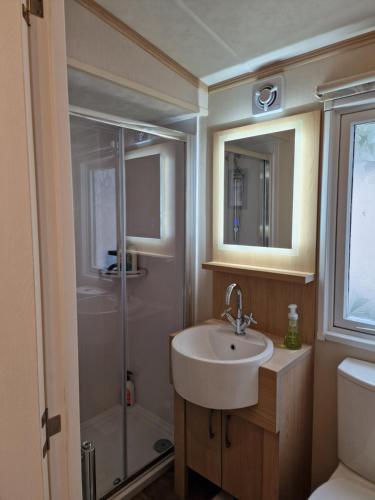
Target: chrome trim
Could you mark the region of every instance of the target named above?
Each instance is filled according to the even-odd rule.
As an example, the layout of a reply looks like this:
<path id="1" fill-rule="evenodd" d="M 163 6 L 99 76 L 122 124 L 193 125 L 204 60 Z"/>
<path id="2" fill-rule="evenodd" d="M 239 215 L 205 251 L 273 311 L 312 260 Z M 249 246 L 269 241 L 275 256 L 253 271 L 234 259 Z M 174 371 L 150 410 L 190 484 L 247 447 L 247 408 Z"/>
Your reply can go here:
<path id="1" fill-rule="evenodd" d="M 251 313 L 248 315 L 242 315 L 243 307 L 243 295 L 242 290 L 238 284 L 232 283 L 227 287 L 225 295 L 225 302 L 226 308 L 222 314 L 221 317 L 225 318 L 233 327 L 236 335 L 246 335 L 246 328 L 258 322 L 253 319 L 253 314 Z M 230 314 L 231 310 L 230 304 L 232 292 L 236 289 L 237 306 L 236 319 Z"/>
<path id="2" fill-rule="evenodd" d="M 118 116 L 100 112 L 77 106 L 70 105 L 69 110 L 71 115 L 96 121 L 110 125 L 135 130 L 142 131 L 168 139 L 186 142 L 187 140 L 187 134 L 182 132 L 159 126 L 143 122 L 128 119 Z"/>
<path id="3" fill-rule="evenodd" d="M 121 297 L 121 320 L 122 342 L 123 355 L 122 390 L 123 422 L 123 453 L 124 477 L 127 477 L 127 435 L 126 431 L 127 427 L 127 404 L 125 396 L 126 392 L 127 368 L 127 293 L 126 266 L 126 214 L 125 210 L 126 204 L 126 187 L 125 164 L 125 129 L 119 130 L 119 151 L 118 158 L 119 162 L 118 175 L 118 179 L 119 185 L 117 190 L 118 202 L 118 215 L 119 217 L 118 226 L 117 259 L 119 275 L 121 279 L 121 289 L 120 293 Z"/>
<path id="4" fill-rule="evenodd" d="M 195 283 L 194 271 L 196 263 L 196 234 L 195 230 L 196 212 L 196 199 L 197 195 L 195 187 L 196 185 L 196 154 L 197 142 L 194 136 L 188 134 L 185 149 L 185 274 L 184 279 L 185 283 L 184 290 L 184 327 L 194 324 L 195 313 L 193 300 Z"/>

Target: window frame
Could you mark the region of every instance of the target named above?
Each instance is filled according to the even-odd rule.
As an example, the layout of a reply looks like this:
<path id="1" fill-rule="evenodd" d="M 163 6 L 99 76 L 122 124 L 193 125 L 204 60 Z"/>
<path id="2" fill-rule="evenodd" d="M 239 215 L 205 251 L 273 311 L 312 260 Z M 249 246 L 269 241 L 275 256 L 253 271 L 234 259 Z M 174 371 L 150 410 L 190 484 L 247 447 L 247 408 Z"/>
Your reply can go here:
<path id="1" fill-rule="evenodd" d="M 96 159 L 86 161 L 82 163 L 80 175 L 81 175 L 81 223 L 83 227 L 83 234 L 82 243 L 83 247 L 82 254 L 82 262 L 83 274 L 87 277 L 97 277 L 99 272 L 104 270 L 95 264 L 95 211 L 93 199 L 94 195 L 93 176 L 95 170 L 114 170 L 115 174 L 115 181 L 117 186 L 118 180 L 118 170 L 116 165 L 111 164 L 107 165 L 103 165 L 103 159 Z M 116 218 L 116 235 L 117 243 L 119 240 L 118 202 L 117 197 L 117 189 L 115 190 Z"/>
<path id="2" fill-rule="evenodd" d="M 341 321 L 337 320 L 343 310 L 345 299 L 346 280 L 348 265 L 347 238 L 351 204 L 351 187 L 352 177 L 347 175 L 352 172 L 353 165 L 349 160 L 353 152 L 353 141 L 349 142 L 350 148 L 342 147 L 353 132 L 352 123 L 368 122 L 368 118 L 355 120 L 359 113 L 366 114 L 375 120 L 375 92 L 369 92 L 364 94 L 342 98 L 325 102 L 323 150 L 321 189 L 320 234 L 318 304 L 318 327 L 317 336 L 318 340 L 329 340 L 375 351 L 375 329 L 365 327 L 360 323 L 344 319 L 344 313 Z"/>

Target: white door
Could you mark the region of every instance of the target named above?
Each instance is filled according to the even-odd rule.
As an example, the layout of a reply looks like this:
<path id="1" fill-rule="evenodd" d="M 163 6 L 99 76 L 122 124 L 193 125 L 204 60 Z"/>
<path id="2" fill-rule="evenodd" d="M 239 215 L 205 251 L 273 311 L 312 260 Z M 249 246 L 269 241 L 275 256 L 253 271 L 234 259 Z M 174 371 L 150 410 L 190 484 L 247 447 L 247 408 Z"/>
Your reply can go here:
<path id="1" fill-rule="evenodd" d="M 44 0 L 44 19 L 32 16 L 29 28 L 22 15 L 22 0 L 2 0 L 0 22 L 0 59 L 1 81 L 0 104 L 1 127 L 0 134 L 0 313 L 0 500 L 77 500 L 81 498 L 77 343 L 74 262 L 74 233 L 66 72 L 64 2 L 57 0 Z M 47 405 L 51 416 L 61 414 L 61 432 L 52 438 L 50 450 L 44 458 L 45 428 L 41 428 L 41 417 Z"/>
<path id="2" fill-rule="evenodd" d="M 44 433 L 41 427 L 41 419 L 44 409 L 44 396 L 41 318 L 36 201 L 30 105 L 30 89 L 28 77 L 27 28 L 22 15 L 21 1 L 3 0 L 1 4 L 0 29 L 0 61 L 1 81 L 0 104 L 1 127 L 0 140 L 0 255 L 1 262 L 0 281 L 0 441 L 0 496 L 2 500 L 43 499 L 48 497 L 47 461 L 42 452 Z"/>

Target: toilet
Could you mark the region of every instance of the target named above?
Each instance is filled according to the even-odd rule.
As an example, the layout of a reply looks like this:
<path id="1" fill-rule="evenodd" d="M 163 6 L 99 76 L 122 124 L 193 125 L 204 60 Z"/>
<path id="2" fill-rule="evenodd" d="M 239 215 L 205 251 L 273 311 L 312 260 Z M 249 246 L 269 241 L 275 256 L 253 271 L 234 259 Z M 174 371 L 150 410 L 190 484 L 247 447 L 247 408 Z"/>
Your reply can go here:
<path id="1" fill-rule="evenodd" d="M 337 468 L 329 480 L 318 488 L 309 498 L 313 500 L 375 500 L 375 364 L 347 357 L 338 367 L 338 455 L 340 462 Z"/>

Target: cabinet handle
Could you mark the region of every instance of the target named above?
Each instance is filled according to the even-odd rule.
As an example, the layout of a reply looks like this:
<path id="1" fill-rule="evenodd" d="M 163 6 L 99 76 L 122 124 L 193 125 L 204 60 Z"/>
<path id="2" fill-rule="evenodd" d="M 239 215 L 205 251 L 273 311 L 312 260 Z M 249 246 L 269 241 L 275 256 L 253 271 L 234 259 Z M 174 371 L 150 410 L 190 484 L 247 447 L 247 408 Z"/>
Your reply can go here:
<path id="1" fill-rule="evenodd" d="M 212 410 L 209 410 L 209 425 L 208 430 L 209 434 L 209 438 L 212 439 L 215 437 L 215 433 L 213 431 L 212 421 L 214 413 L 214 410 L 210 409 Z"/>
<path id="2" fill-rule="evenodd" d="M 229 424 L 231 416 L 227 414 L 225 417 L 225 446 L 226 448 L 230 448 L 231 446 L 231 442 L 229 438 Z"/>

